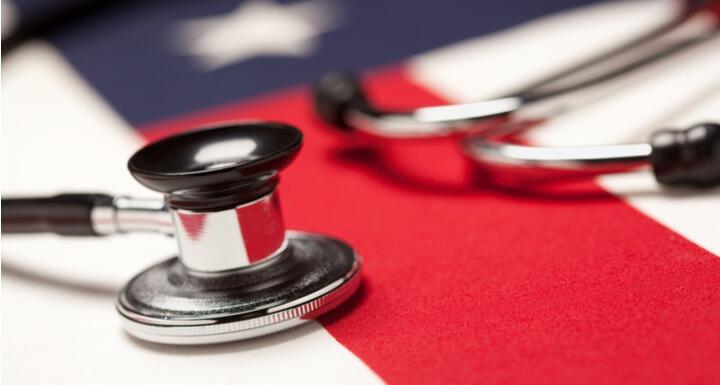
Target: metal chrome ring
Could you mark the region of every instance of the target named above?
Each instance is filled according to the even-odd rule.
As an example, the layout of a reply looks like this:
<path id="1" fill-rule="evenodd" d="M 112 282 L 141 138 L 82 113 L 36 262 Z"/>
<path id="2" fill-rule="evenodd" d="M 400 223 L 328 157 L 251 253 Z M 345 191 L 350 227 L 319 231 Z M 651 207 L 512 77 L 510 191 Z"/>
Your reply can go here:
<path id="1" fill-rule="evenodd" d="M 119 295 L 116 306 L 127 333 L 141 339 L 166 344 L 201 344 L 225 342 L 250 338 L 272 333 L 295 326 L 331 310 L 352 295 L 360 285 L 361 258 L 348 246 L 342 242 L 323 236 L 293 231 L 287 233 L 290 244 L 289 253 L 299 252 L 293 261 L 276 259 L 273 265 L 248 266 L 235 273 L 227 273 L 214 277 L 185 276 L 190 280 L 198 278 L 198 282 L 189 288 L 175 282 L 174 275 L 182 265 L 176 258 L 161 263 L 147 270 L 129 282 Z M 249 289 L 235 288 L 254 279 L 264 282 L 268 274 L 277 276 L 275 285 L 267 287 L 248 284 Z M 192 298 L 185 296 L 188 291 L 195 293 Z M 204 282 L 216 286 L 204 288 Z"/>
<path id="2" fill-rule="evenodd" d="M 604 168 L 613 167 L 611 168 L 625 169 L 647 164 L 653 147 L 647 143 L 587 146 L 547 147 L 521 145 L 491 141 L 483 137 L 472 137 L 465 140 L 462 147 L 466 155 L 482 165 L 528 167 L 561 170 L 578 170 Z"/>
<path id="3" fill-rule="evenodd" d="M 500 141 L 489 134 L 464 138 L 462 142 L 463 152 L 485 169 L 494 173 L 488 175 L 499 181 L 514 182 L 521 180 L 540 180 L 551 181 L 558 177 L 592 175 L 627 171 L 646 165 L 650 165 L 657 181 L 665 185 L 687 185 L 699 187 L 709 187 L 720 184 L 720 124 L 707 122 L 694 125 L 683 130 L 661 130 L 654 133 L 647 143 L 587 146 L 547 147 L 540 147 L 514 144 Z"/>
<path id="4" fill-rule="evenodd" d="M 245 320 L 228 321 L 220 319 L 216 322 L 202 321 L 194 321 L 192 325 L 170 324 L 162 326 L 145 323 L 137 315 L 129 313 L 118 304 L 117 308 L 121 315 L 124 328 L 129 333 L 141 339 L 160 343 L 179 344 L 204 344 L 246 339 L 269 334 L 296 326 L 314 318 L 309 316 L 321 309 L 323 314 L 332 309 L 344 301 L 354 293 L 360 284 L 360 265 L 358 262 L 345 278 L 341 279 L 303 300 L 298 306 L 287 308 L 280 306 L 265 310 L 266 315 Z"/>

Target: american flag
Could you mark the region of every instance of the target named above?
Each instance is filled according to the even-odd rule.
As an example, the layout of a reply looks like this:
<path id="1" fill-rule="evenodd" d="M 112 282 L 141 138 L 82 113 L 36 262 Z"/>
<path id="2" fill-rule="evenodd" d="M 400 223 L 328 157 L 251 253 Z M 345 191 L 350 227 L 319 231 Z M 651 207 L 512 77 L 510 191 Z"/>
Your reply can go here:
<path id="1" fill-rule="evenodd" d="M 146 142 L 211 122 L 245 119 L 269 119 L 297 125 L 306 135 L 300 157 L 283 174 L 280 190 L 287 227 L 330 234 L 349 241 L 365 259 L 363 287 L 347 304 L 318 320 L 280 334 L 247 341 L 205 347 L 169 347 L 140 342 L 123 333 L 113 307 L 114 295 L 136 272 L 176 252 L 174 240 L 145 233 L 95 239 L 75 239 L 52 236 L 2 237 L 2 382 L 9 384 L 243 383 L 422 384 L 585 384 L 720 384 L 720 190 L 668 191 L 659 188 L 648 171 L 620 174 L 581 181 L 546 194 L 519 194 L 475 184 L 470 166 L 451 139 L 369 145 L 335 131 L 314 115 L 309 84 L 327 71 L 342 68 L 359 70 L 377 103 L 398 108 L 480 100 L 526 85 L 565 64 L 579 61 L 676 16 L 683 4 L 668 0 L 593 1 L 577 0 L 495 2 L 262 0 L 112 2 L 84 13 L 67 11 L 89 7 L 86 1 L 3 0 L 3 35 L 24 38 L 4 41 L 2 76 L 2 194 L 49 194 L 73 190 L 152 196 L 132 179 L 124 166 L 129 156 Z M 713 39 L 649 67 L 605 97 L 539 124 L 528 140 L 553 145 L 633 142 L 645 139 L 652 130 L 720 119 L 720 41 Z"/>

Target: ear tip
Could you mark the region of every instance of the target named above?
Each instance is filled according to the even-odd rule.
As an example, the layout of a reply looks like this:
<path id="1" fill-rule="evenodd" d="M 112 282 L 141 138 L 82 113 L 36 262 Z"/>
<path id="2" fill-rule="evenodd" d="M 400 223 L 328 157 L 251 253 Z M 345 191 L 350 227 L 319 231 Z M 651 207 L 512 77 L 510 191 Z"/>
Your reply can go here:
<path id="1" fill-rule="evenodd" d="M 689 185 L 703 187 L 710 187 L 720 184 L 720 124 L 713 122 L 708 122 L 694 125 L 684 130 L 664 130 L 656 132 L 651 139 L 652 151 L 650 159 L 656 178 L 660 183 L 668 185 Z"/>
<path id="2" fill-rule="evenodd" d="M 354 73 L 346 71 L 333 71 L 322 76 L 313 86 L 313 98 L 316 111 L 324 121 L 339 127 L 346 128 L 351 128 L 346 119 L 346 114 L 348 110 L 355 108 L 359 109 L 367 106 L 368 104 L 360 83 Z"/>

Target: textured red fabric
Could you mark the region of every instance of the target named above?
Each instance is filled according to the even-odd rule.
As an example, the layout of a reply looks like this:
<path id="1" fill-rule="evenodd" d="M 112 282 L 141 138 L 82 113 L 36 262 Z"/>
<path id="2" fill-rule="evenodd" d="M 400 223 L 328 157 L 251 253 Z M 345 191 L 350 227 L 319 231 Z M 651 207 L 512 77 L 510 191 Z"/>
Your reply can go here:
<path id="1" fill-rule="evenodd" d="M 351 242 L 364 257 L 364 284 L 360 293 L 344 306 L 320 320 L 330 333 L 390 384 L 607 384 L 630 383 L 655 384 L 720 384 L 720 259 L 657 223 L 588 181 L 553 190 L 499 191 L 479 182 L 450 139 L 379 145 L 380 151 L 332 132 L 313 117 L 307 90 L 299 89 L 144 128 L 149 140 L 202 123 L 241 118 L 282 120 L 298 126 L 306 133 L 305 146 L 297 161 L 284 173 L 280 188 L 288 227 L 333 234 Z M 408 82 L 401 71 L 386 71 L 373 76 L 372 94 L 387 104 L 396 106 L 438 103 L 442 100 Z"/>

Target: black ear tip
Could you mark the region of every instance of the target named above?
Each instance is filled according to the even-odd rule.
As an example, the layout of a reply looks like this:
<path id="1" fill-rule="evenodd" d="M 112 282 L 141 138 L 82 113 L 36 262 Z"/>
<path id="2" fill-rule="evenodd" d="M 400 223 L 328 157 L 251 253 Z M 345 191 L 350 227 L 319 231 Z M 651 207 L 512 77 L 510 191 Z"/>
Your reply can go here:
<path id="1" fill-rule="evenodd" d="M 689 129 L 681 130 L 665 130 L 656 132 L 651 139 L 652 151 L 650 159 L 657 181 L 666 185 L 687 185 L 701 187 L 711 187 L 720 184 L 720 124 L 712 122 L 692 125 Z"/>
<path id="2" fill-rule="evenodd" d="M 347 111 L 353 108 L 362 109 L 368 106 L 367 100 L 363 92 L 360 84 L 355 75 L 349 72 L 339 71 L 335 71 L 326 74 L 316 81 L 313 87 L 313 93 L 314 103 L 316 111 L 324 121 L 339 127 L 346 128 L 351 128 L 346 119 L 346 115 Z"/>

